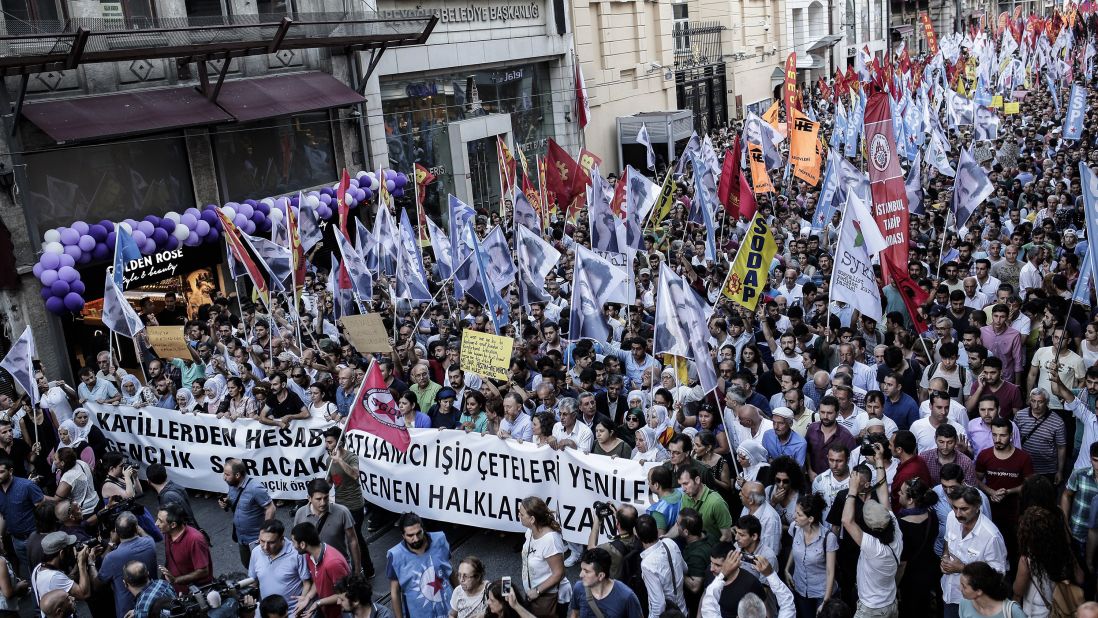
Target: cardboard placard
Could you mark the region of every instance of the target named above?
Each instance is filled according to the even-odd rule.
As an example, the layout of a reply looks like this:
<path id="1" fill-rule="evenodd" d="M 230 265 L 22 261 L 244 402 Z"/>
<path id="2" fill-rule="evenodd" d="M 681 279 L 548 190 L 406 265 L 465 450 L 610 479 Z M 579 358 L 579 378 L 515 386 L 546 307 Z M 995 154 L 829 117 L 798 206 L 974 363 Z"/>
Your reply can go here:
<path id="1" fill-rule="evenodd" d="M 1006 102 L 1004 105 L 1004 114 L 1009 115 L 1018 114 L 1020 110 L 1020 104 L 1017 102 Z"/>
<path id="2" fill-rule="evenodd" d="M 177 358 L 188 360 L 192 359 L 190 348 L 185 339 L 183 326 L 146 326 L 149 343 L 159 357 L 168 359 Z"/>
<path id="3" fill-rule="evenodd" d="M 350 343 L 360 354 L 375 353 L 391 353 L 392 351 L 389 335 L 379 314 L 372 313 L 363 315 L 345 316 L 339 320 L 345 330 L 345 334 Z"/>
<path id="4" fill-rule="evenodd" d="M 461 365 L 464 370 L 486 377 L 501 380 L 507 380 L 514 340 L 507 337 L 465 329 L 462 333 L 461 350 Z"/>

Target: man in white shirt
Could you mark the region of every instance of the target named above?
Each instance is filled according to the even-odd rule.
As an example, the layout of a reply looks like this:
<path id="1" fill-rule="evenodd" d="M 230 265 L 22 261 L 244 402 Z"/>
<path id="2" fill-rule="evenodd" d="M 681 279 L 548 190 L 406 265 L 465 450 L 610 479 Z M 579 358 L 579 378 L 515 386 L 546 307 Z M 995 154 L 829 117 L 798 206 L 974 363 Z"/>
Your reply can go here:
<path id="1" fill-rule="evenodd" d="M 499 437 L 504 439 L 511 438 L 521 441 L 532 441 L 532 419 L 524 412 L 520 396 L 512 390 L 504 396 L 503 401 L 504 418 L 500 420 Z"/>
<path id="2" fill-rule="evenodd" d="M 668 606 L 675 606 L 685 614 L 687 610 L 684 594 L 684 580 L 686 572 L 686 565 L 678 545 L 670 538 L 660 539 L 656 521 L 650 514 L 638 516 L 635 528 L 636 535 L 642 546 L 641 559 L 641 573 L 647 593 L 649 616 L 660 616 Z"/>
<path id="3" fill-rule="evenodd" d="M 979 490 L 965 485 L 950 501 L 953 509 L 947 520 L 941 567 L 943 574 L 941 581 L 946 616 L 957 616 L 961 599 L 961 572 L 966 564 L 979 561 L 985 562 L 1000 573 L 1005 573 L 1009 565 L 1004 539 L 992 521 L 980 513 L 983 499 Z"/>
<path id="4" fill-rule="evenodd" d="M 564 398 L 558 403 L 559 415 L 561 420 L 555 424 L 552 431 L 553 445 L 557 450 L 567 447 L 574 448 L 586 453 L 590 453 L 593 443 L 593 433 L 587 426 L 577 421 L 578 410 L 576 400 L 572 398 Z"/>
<path id="5" fill-rule="evenodd" d="M 938 427 L 947 423 L 957 429 L 958 441 L 958 448 L 965 452 L 969 451 L 967 443 L 967 431 L 965 425 L 948 419 L 951 398 L 945 392 L 936 390 L 931 392 L 930 401 L 930 415 L 916 421 L 911 425 L 910 430 L 916 437 L 919 453 L 936 448 L 936 440 L 935 433 Z"/>
<path id="6" fill-rule="evenodd" d="M 828 447 L 827 455 L 828 469 L 816 476 L 812 483 L 812 492 L 821 494 L 827 505 L 822 516 L 822 520 L 826 521 L 831 508 L 838 493 L 844 489 L 848 489 L 850 480 L 850 470 L 849 466 L 850 452 L 845 445 L 833 441 Z"/>
<path id="7" fill-rule="evenodd" d="M 888 485 L 877 485 L 877 496 L 883 503 L 869 499 L 865 500 L 862 511 L 865 530 L 855 521 L 855 500 L 869 492 L 865 476 L 858 474 L 853 477 L 850 491 L 843 506 L 842 521 L 844 530 L 860 548 L 856 571 L 858 598 L 857 615 L 876 616 L 895 616 L 897 611 L 897 595 L 896 574 L 899 567 L 899 558 L 903 550 L 903 543 L 898 524 L 888 507 L 889 498 Z M 880 469 L 882 461 L 875 459 L 875 463 Z"/>
<path id="8" fill-rule="evenodd" d="M 764 486 L 755 480 L 743 484 L 740 493 L 741 502 L 744 505 L 740 515 L 741 520 L 746 516 L 750 515 L 757 519 L 760 525 L 759 536 L 761 542 L 771 550 L 775 557 L 781 552 L 782 526 L 780 516 L 767 499 Z"/>
<path id="9" fill-rule="evenodd" d="M 730 425 L 734 430 L 735 444 L 729 446 L 734 450 L 746 440 L 755 440 L 761 443 L 763 435 L 774 427 L 771 420 L 763 417 L 759 408 L 753 405 L 741 403 L 736 404 L 738 408 L 735 413 L 735 421 Z M 732 420 L 732 413 L 726 409 L 726 423 Z M 735 399 L 734 389 L 730 389 L 728 397 Z"/>

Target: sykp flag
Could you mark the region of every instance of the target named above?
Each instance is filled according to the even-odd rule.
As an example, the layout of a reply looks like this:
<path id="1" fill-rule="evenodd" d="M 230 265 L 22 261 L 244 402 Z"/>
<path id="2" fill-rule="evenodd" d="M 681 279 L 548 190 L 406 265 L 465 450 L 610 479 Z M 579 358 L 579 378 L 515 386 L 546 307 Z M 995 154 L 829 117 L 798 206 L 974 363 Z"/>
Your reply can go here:
<path id="1" fill-rule="evenodd" d="M 1079 166 L 1080 172 L 1081 187 L 1084 200 L 1084 208 L 1086 223 L 1086 230 L 1088 246 L 1087 256 L 1098 256 L 1098 178 L 1091 169 L 1084 163 L 1080 162 Z M 1096 263 L 1092 261 L 1092 266 Z"/>
<path id="2" fill-rule="evenodd" d="M 636 136 L 636 142 L 646 147 L 646 164 L 648 169 L 655 170 L 656 164 L 656 156 L 645 124 L 643 123 Z"/>
<path id="3" fill-rule="evenodd" d="M 125 287 L 124 282 L 124 277 L 125 265 L 133 260 L 137 260 L 141 258 L 141 253 L 127 227 L 122 224 L 115 224 L 116 240 L 113 268 L 113 278 L 116 285 L 121 289 Z"/>
<path id="4" fill-rule="evenodd" d="M 453 268 L 452 249 L 449 236 L 444 233 L 430 218 L 427 218 L 427 227 L 429 231 L 432 249 L 435 257 L 435 261 L 439 268 L 439 276 L 444 280 L 450 278 L 453 273 Z"/>
<path id="5" fill-rule="evenodd" d="M 626 197 L 625 195 L 624 221 L 626 233 L 626 246 L 640 251 L 643 247 L 643 223 L 654 207 L 660 192 L 660 187 L 634 168 L 627 166 L 625 177 L 621 180 L 625 185 Z"/>
<path id="6" fill-rule="evenodd" d="M 366 228 L 360 219 L 355 218 L 356 234 L 354 245 L 355 250 L 363 257 L 370 269 L 376 271 L 378 266 L 377 244 L 374 239 L 373 232 Z"/>
<path id="7" fill-rule="evenodd" d="M 370 364 L 346 421 L 344 433 L 359 432 L 375 436 L 391 444 L 402 453 L 407 451 L 410 444 L 410 436 L 394 399 L 376 361 Z"/>
<path id="8" fill-rule="evenodd" d="M 925 214 L 925 209 L 923 204 L 924 196 L 921 167 L 922 163 L 922 152 L 919 152 L 916 156 L 909 171 L 908 175 L 905 181 L 905 190 L 908 198 L 909 210 L 912 214 L 919 215 Z"/>
<path id="9" fill-rule="evenodd" d="M 406 209 L 402 209 L 400 232 L 400 241 L 397 253 L 396 276 L 396 292 L 398 297 L 415 301 L 432 301 L 432 296 L 427 286 L 425 273 L 418 254 L 416 239 L 407 215 Z"/>
<path id="10" fill-rule="evenodd" d="M 473 208 L 463 202 L 451 193 L 448 198 L 450 246 L 452 250 L 451 263 L 451 271 L 456 272 L 470 254 L 463 240 L 465 237 L 463 232 L 466 226 L 475 219 L 475 212 Z M 454 286 L 455 298 L 460 299 L 463 294 L 460 280 L 455 277 Z"/>
<path id="11" fill-rule="evenodd" d="M 930 136 L 930 140 L 927 150 L 926 148 L 928 163 L 932 166 L 941 174 L 951 177 L 955 177 L 956 173 L 949 161 L 946 146 L 937 130 L 932 130 Z"/>
<path id="12" fill-rule="evenodd" d="M 345 268 L 341 268 L 335 252 L 330 254 L 331 260 L 331 268 L 328 280 L 328 286 L 333 296 L 333 313 L 336 320 L 345 315 L 350 315 L 354 305 L 354 286 Z M 337 232 L 337 236 L 341 236 L 343 232 Z M 366 300 L 370 300 L 369 296 Z"/>
<path id="13" fill-rule="evenodd" d="M 373 238 L 376 244 L 376 251 L 379 275 L 392 276 L 396 270 L 397 254 L 399 250 L 398 243 L 398 230 L 386 202 L 379 200 L 379 205 L 376 215 L 373 230 Z"/>
<path id="14" fill-rule="evenodd" d="M 343 233 L 337 231 L 334 235 L 336 239 L 340 254 L 343 258 L 340 264 L 347 274 L 353 289 L 360 301 L 367 301 L 373 298 L 373 277 L 362 255 L 353 247 L 351 243 Z M 346 289 L 346 282 L 342 282 L 342 289 Z"/>
<path id="15" fill-rule="evenodd" d="M 756 213 L 751 221 L 722 289 L 722 295 L 753 312 L 767 283 L 768 275 L 777 250 L 776 244 L 771 231 L 761 214 Z"/>
<path id="16" fill-rule="evenodd" d="M 577 341 L 584 339 L 592 339 L 598 341 L 611 341 L 613 332 L 604 311 L 605 300 L 602 293 L 604 282 L 612 278 L 613 274 L 608 262 L 580 246 L 576 250 L 569 322 L 568 340 Z"/>
<path id="17" fill-rule="evenodd" d="M 715 264 L 717 251 L 716 244 L 716 227 L 713 220 L 713 214 L 714 204 L 713 195 L 703 183 L 699 172 L 697 159 L 694 159 L 695 200 L 692 204 L 700 211 L 703 223 L 706 228 L 706 235 L 705 258 Z"/>
<path id="18" fill-rule="evenodd" d="M 102 321 L 112 331 L 127 337 L 132 338 L 144 328 L 142 321 L 124 296 L 121 289 L 116 285 L 110 273 L 105 276 L 104 297 L 102 315 Z"/>
<path id="19" fill-rule="evenodd" d="M 986 172 L 974 158 L 968 148 L 961 151 L 953 192 L 951 207 L 956 219 L 957 228 L 963 227 L 977 208 L 986 198 L 992 194 L 994 188 Z"/>
<path id="20" fill-rule="evenodd" d="M 545 290 L 545 277 L 557 264 L 561 255 L 552 245 L 546 242 L 534 231 L 524 227 L 516 227 L 516 251 L 518 258 L 518 286 L 520 302 L 528 309 L 530 304 L 536 302 L 548 302 L 551 298 Z"/>
<path id="21" fill-rule="evenodd" d="M 588 209 L 590 228 L 591 245 L 593 249 L 612 252 L 624 252 L 627 236 L 623 223 L 611 210 L 607 194 L 608 185 L 597 171 L 591 175 L 592 183 L 589 188 Z"/>
<path id="22" fill-rule="evenodd" d="M 36 349 L 31 328 L 28 324 L 18 340 L 13 345 L 0 363 L 0 368 L 8 372 L 14 380 L 26 393 L 30 399 L 32 408 L 36 408 L 39 400 L 40 395 L 34 375 L 33 361 L 36 354 Z"/>
<path id="23" fill-rule="evenodd" d="M 1091 306 L 1091 292 L 1093 287 L 1094 275 L 1094 266 L 1092 254 L 1088 251 L 1084 259 L 1076 285 L 1073 292 L 1072 301 L 1087 306 Z"/>
<path id="24" fill-rule="evenodd" d="M 1067 112 L 1065 116 L 1063 128 L 1063 138 L 1066 140 L 1077 140 L 1081 138 L 1083 127 L 1086 108 L 1086 89 L 1078 84 L 1073 84 L 1071 90 Z"/>
<path id="25" fill-rule="evenodd" d="M 882 306 L 869 252 L 862 232 L 863 228 L 877 228 L 871 220 L 857 220 L 849 208 L 844 214 L 835 256 L 835 263 L 829 288 L 832 300 L 845 302 L 864 315 L 870 317 L 879 322 L 882 320 Z M 857 200 L 856 196 L 850 193 L 847 200 Z"/>

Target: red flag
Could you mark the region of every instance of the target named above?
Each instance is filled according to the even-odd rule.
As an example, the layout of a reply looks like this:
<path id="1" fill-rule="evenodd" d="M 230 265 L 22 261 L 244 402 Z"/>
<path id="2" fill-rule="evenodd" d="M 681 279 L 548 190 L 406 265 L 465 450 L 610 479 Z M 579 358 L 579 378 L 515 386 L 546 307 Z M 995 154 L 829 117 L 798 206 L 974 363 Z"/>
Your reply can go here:
<path id="1" fill-rule="evenodd" d="M 620 218 L 624 216 L 623 207 L 627 182 L 627 171 L 623 171 L 615 185 L 615 191 L 610 203 L 610 209 L 616 216 Z"/>
<path id="2" fill-rule="evenodd" d="M 561 147 L 553 140 L 549 138 L 548 152 L 546 157 L 545 186 L 547 193 L 552 194 L 559 208 L 564 209 L 578 196 L 584 194 L 586 185 L 590 182 L 587 172 Z"/>
<path id="3" fill-rule="evenodd" d="M 500 135 L 497 135 L 497 158 L 499 162 L 501 175 L 506 191 L 509 192 L 513 189 L 517 181 L 517 176 L 516 171 L 517 167 L 517 163 L 512 154 Z"/>
<path id="4" fill-rule="evenodd" d="M 733 148 L 730 150 L 726 149 L 718 189 L 718 199 L 724 207 L 727 214 L 734 219 L 739 215 L 739 136 L 734 137 Z"/>
<path id="5" fill-rule="evenodd" d="M 897 158 L 889 99 L 889 94 L 878 92 L 868 98 L 865 110 L 864 129 L 868 168 L 872 198 L 872 214 L 888 247 L 880 254 L 881 262 L 906 267 L 909 252 L 908 237 L 909 211 L 905 183 Z M 883 272 L 891 272 L 886 268 Z"/>
<path id="6" fill-rule="evenodd" d="M 268 310 L 270 305 L 271 284 L 269 280 L 270 273 L 263 263 L 248 239 L 224 213 L 220 208 L 214 208 L 216 213 L 222 224 L 223 235 L 234 259 L 238 264 L 243 266 L 245 271 L 255 287 L 257 295 Z"/>
<path id="7" fill-rule="evenodd" d="M 588 124 L 590 117 L 590 110 L 585 82 L 583 76 L 577 56 L 574 60 L 574 75 L 576 95 L 577 117 L 581 130 Z"/>
<path id="8" fill-rule="evenodd" d="M 370 434 L 388 442 L 401 452 L 406 452 L 410 444 L 410 436 L 391 393 L 375 360 L 370 364 L 362 385 L 357 394 L 347 419 L 344 432 L 359 431 Z"/>
<path id="9" fill-rule="evenodd" d="M 929 298 L 928 294 L 910 278 L 905 265 L 900 265 L 889 262 L 887 272 L 891 278 L 892 282 L 901 293 L 902 300 L 910 315 L 912 321 L 920 335 L 928 330 L 928 324 L 919 316 L 918 307 L 924 305 Z"/>
<path id="10" fill-rule="evenodd" d="M 303 288 L 307 265 L 304 250 L 301 244 L 297 221 L 292 208 L 287 207 L 286 212 L 286 223 L 288 231 L 291 255 L 291 261 L 294 287 L 299 290 Z M 299 191 L 299 204 L 301 195 Z"/>
<path id="11" fill-rule="evenodd" d="M 738 211 L 740 216 L 749 221 L 753 219 L 757 209 L 757 205 L 752 187 L 748 181 L 742 167 L 739 172 L 739 206 Z"/>
<path id="12" fill-rule="evenodd" d="M 347 169 L 344 167 L 336 195 L 340 230 L 347 236 L 347 221 L 349 217 L 349 207 L 346 202 L 346 194 L 349 189 L 350 178 Z"/>

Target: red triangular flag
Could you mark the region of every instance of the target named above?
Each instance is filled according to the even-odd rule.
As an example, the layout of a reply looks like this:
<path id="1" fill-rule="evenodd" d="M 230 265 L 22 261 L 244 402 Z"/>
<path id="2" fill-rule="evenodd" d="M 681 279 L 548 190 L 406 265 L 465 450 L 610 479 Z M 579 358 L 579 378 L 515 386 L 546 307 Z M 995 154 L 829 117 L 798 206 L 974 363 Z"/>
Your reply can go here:
<path id="1" fill-rule="evenodd" d="M 339 220 L 339 226 L 344 235 L 347 235 L 347 221 L 349 217 L 349 207 L 346 202 L 346 194 L 349 189 L 350 178 L 347 169 L 344 167 L 336 195 Z"/>
<path id="2" fill-rule="evenodd" d="M 410 437 L 393 397 L 387 386 L 376 361 L 371 363 L 348 416 L 344 430 L 346 434 L 352 431 L 359 431 L 373 435 L 390 443 L 401 452 L 406 452 L 410 444 Z"/>
<path id="3" fill-rule="evenodd" d="M 893 283 L 900 292 L 904 304 L 917 330 L 917 334 L 921 335 L 927 331 L 929 326 L 919 315 L 917 308 L 927 302 L 929 296 L 915 281 L 911 279 L 905 268 L 890 261 L 886 261 L 887 271 Z"/>
<path id="4" fill-rule="evenodd" d="M 739 215 L 749 222 L 754 216 L 757 209 L 757 205 L 752 186 L 748 181 L 742 169 L 740 170 L 739 191 Z"/>

